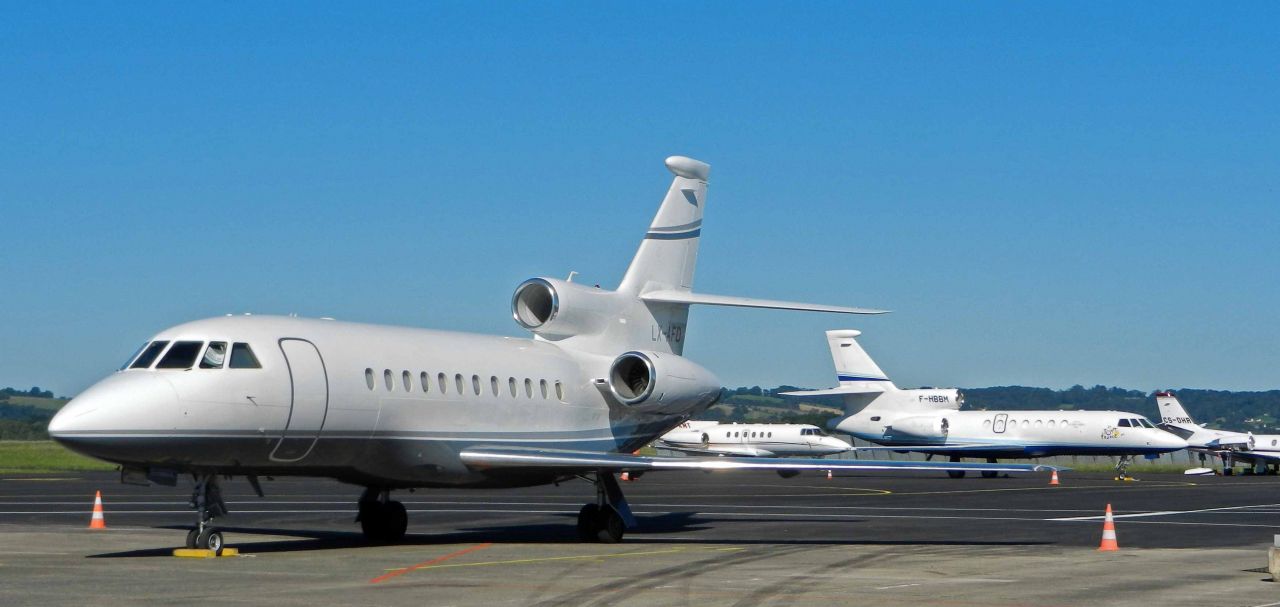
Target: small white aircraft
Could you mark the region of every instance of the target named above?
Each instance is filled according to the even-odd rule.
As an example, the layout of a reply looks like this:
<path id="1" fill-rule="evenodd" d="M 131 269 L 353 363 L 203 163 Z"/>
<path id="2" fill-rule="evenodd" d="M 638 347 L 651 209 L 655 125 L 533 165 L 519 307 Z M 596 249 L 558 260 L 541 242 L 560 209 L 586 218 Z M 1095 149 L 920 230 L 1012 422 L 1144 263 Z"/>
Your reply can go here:
<path id="1" fill-rule="evenodd" d="M 833 429 L 883 446 L 859 450 L 888 450 L 950 456 L 952 462 L 960 462 L 962 457 L 985 458 L 992 464 L 999 458 L 1034 458 L 1061 455 L 1118 455 L 1117 478 L 1126 478 L 1131 456 L 1164 453 L 1186 448 L 1188 443 L 1179 437 L 1159 429 L 1140 414 L 1112 411 L 960 411 L 964 398 L 958 389 L 898 389 L 856 341 L 859 330 L 833 330 L 826 333 L 840 386 L 833 389 L 787 393 L 800 396 L 843 395 L 847 412 L 858 412 L 832 422 Z M 953 478 L 963 478 L 965 470 L 948 471 Z M 983 477 L 997 476 L 995 471 L 985 471 Z"/>
<path id="2" fill-rule="evenodd" d="M 1223 474 L 1231 475 L 1235 461 L 1253 464 L 1255 472 L 1264 473 L 1271 466 L 1280 466 L 1280 435 L 1256 435 L 1248 433 L 1211 429 L 1195 422 L 1172 391 L 1156 392 L 1157 405 L 1161 415 L 1161 427 L 1184 438 L 1188 442 L 1190 450 L 1201 454 L 1201 461 L 1207 453 L 1219 457 L 1223 464 Z"/>
<path id="3" fill-rule="evenodd" d="M 613 473 L 661 470 L 828 470 L 940 469 L 1015 472 L 1043 469 L 1034 466 L 752 458 L 642 457 L 629 454 L 718 401 L 722 386 L 713 374 L 682 355 L 689 307 L 696 304 L 866 314 L 883 311 L 700 294 L 691 292 L 710 165 L 675 155 L 665 165 L 676 176 L 617 290 L 605 290 L 554 278 L 530 278 L 517 287 L 512 298 L 512 317 L 534 337 L 527 339 L 278 316 L 226 316 L 182 324 L 157 333 L 122 368 L 73 399 L 51 421 L 47 430 L 55 440 L 78 452 L 119 464 L 124 482 L 175 484 L 180 473 L 193 476 L 197 526 L 187 535 L 188 546 L 219 550 L 223 537 L 209 522 L 228 511 L 218 488 L 218 477 L 244 475 L 260 495 L 259 476 L 324 476 L 366 487 L 357 507 L 363 533 L 374 541 L 395 541 L 406 532 L 405 506 L 389 498 L 392 490 L 422 487 L 520 487 L 584 478 L 596 483 L 597 499 L 581 509 L 577 528 L 583 540 L 618 541 L 635 522 Z"/>
<path id="4" fill-rule="evenodd" d="M 802 424 L 722 424 L 718 422 L 688 421 L 660 437 L 652 446 L 659 448 L 690 453 L 716 455 L 729 455 L 749 457 L 778 457 L 801 456 L 818 457 L 846 452 L 852 449 L 851 445 L 840 439 L 829 435 L 817 426 Z"/>

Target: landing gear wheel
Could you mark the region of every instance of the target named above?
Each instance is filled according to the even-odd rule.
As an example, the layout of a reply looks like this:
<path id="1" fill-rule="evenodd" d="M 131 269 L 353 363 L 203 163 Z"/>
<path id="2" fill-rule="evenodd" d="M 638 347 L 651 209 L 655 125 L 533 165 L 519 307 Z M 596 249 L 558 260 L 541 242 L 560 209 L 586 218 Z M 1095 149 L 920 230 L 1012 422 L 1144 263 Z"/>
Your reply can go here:
<path id="1" fill-rule="evenodd" d="M 366 539 L 370 541 L 384 543 L 396 542 L 404 538 L 407 528 L 407 511 L 402 503 L 395 501 L 387 502 L 363 502 L 359 503 L 361 530 Z"/>
<path id="2" fill-rule="evenodd" d="M 188 533 L 186 537 L 185 543 L 185 547 L 189 549 L 195 549 L 197 546 L 197 537 L 199 532 L 198 529 L 191 529 Z"/>
<path id="3" fill-rule="evenodd" d="M 600 508 L 597 504 L 591 503 L 583 506 L 578 515 L 577 528 L 578 534 L 580 539 L 585 542 L 592 542 L 597 541 L 596 530 L 596 522 L 600 512 Z"/>
<path id="4" fill-rule="evenodd" d="M 202 549 L 207 549 L 213 551 L 216 555 L 220 555 L 223 547 L 224 539 L 221 532 L 212 528 L 206 528 L 197 534 L 196 543 L 196 547 Z"/>
<path id="5" fill-rule="evenodd" d="M 946 472 L 950 478 L 957 479 L 964 478 L 966 475 L 966 471 L 962 470 L 950 470 Z"/>
<path id="6" fill-rule="evenodd" d="M 395 542 L 402 540 L 404 538 L 407 528 L 407 512 L 405 507 L 401 502 L 395 501 L 391 501 L 384 504 L 384 512 L 387 518 L 386 541 Z"/>
<path id="7" fill-rule="evenodd" d="M 622 518 L 614 508 L 610 506 L 605 506 L 599 510 L 596 519 L 596 537 L 600 543 L 617 543 L 621 540 L 625 532 L 625 524 Z"/>

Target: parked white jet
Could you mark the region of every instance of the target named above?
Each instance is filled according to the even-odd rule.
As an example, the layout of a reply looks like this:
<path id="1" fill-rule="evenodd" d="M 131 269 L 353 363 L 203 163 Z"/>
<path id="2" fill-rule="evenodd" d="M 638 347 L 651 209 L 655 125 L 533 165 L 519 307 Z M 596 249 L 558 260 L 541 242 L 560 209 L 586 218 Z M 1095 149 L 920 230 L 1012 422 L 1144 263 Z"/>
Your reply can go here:
<path id="1" fill-rule="evenodd" d="M 366 537 L 387 542 L 403 536 L 407 522 L 405 507 L 389 498 L 391 490 L 418 487 L 510 487 L 546 484 L 592 476 L 598 499 L 581 510 L 577 525 L 582 538 L 616 542 L 634 521 L 613 473 L 682 469 L 931 469 L 1029 471 L 1033 466 L 738 458 L 657 458 L 626 455 L 718 401 L 722 386 L 712 373 L 682 356 L 689 305 L 702 304 L 847 313 L 879 313 L 875 310 L 706 295 L 691 292 L 710 166 L 687 157 L 671 157 L 665 162 L 675 178 L 617 291 L 604 290 L 552 278 L 531 278 L 518 286 L 511 301 L 514 320 L 535 335 L 525 339 L 276 316 L 229 316 L 191 322 L 160 331 L 120 371 L 100 381 L 66 405 L 49 424 L 50 436 L 73 450 L 122 465 L 122 480 L 173 485 L 180 473 L 192 474 L 198 526 L 188 534 L 188 545 L 219 549 L 223 537 L 209 522 L 227 511 L 216 482 L 219 475 L 245 475 L 260 494 L 257 476 L 326 476 L 366 487 L 357 516 Z"/>
<path id="2" fill-rule="evenodd" d="M 824 456 L 850 451 L 852 447 L 841 439 L 828 435 L 820 427 L 804 424 L 721 424 L 716 422 L 688 421 L 663 435 L 653 445 L 660 448 L 691 453 L 753 457 Z"/>
<path id="3" fill-rule="evenodd" d="M 1140 414 L 1112 411 L 960 411 L 964 396 L 956 389 L 898 389 L 856 341 L 859 330 L 835 330 L 825 332 L 841 386 L 834 389 L 789 393 L 802 396 L 843 395 L 847 413 L 857 410 L 855 414 L 833 421 L 833 429 L 886 447 L 872 448 L 950 456 L 951 462 L 959 462 L 962 457 L 985 458 L 993 464 L 997 458 L 1034 458 L 1061 455 L 1118 455 L 1117 478 L 1124 478 L 1132 456 L 1176 451 L 1188 445 L 1183 439 L 1158 429 Z M 954 479 L 965 476 L 962 470 L 948 472 Z M 995 476 L 990 470 L 982 475 Z"/>
<path id="4" fill-rule="evenodd" d="M 1280 466 L 1280 435 L 1255 435 L 1247 433 L 1211 429 L 1196 423 L 1171 391 L 1156 392 L 1157 405 L 1161 415 L 1161 427 L 1184 438 L 1188 442 L 1190 450 L 1201 454 L 1202 462 L 1206 453 L 1219 457 L 1222 461 L 1224 474 L 1232 474 L 1233 466 L 1236 461 L 1252 464 L 1257 472 L 1265 472 L 1269 466 Z"/>

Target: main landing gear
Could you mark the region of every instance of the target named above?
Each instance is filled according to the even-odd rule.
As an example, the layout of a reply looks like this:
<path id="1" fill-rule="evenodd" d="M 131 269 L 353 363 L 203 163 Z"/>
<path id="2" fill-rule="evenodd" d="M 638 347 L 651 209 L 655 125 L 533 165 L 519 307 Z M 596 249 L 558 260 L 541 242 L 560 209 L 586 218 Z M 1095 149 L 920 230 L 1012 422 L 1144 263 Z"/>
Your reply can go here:
<path id="1" fill-rule="evenodd" d="M 367 487 L 358 502 L 358 515 L 356 520 L 360 523 L 363 534 L 367 540 L 380 543 L 391 543 L 403 539 L 407 528 L 407 512 L 402 502 L 390 500 L 390 489 Z"/>
<path id="2" fill-rule="evenodd" d="M 966 471 L 962 470 L 948 470 L 947 473 L 950 478 L 957 479 L 964 478 L 966 475 Z M 954 455 L 949 458 L 950 463 L 959 463 L 962 459 L 958 456 L 954 456 Z"/>
<path id="3" fill-rule="evenodd" d="M 197 527 L 188 532 L 185 544 L 187 548 L 209 549 L 220 555 L 224 543 L 223 533 L 211 525 L 213 518 L 227 515 L 228 511 L 215 475 L 211 474 L 198 474 L 196 478 L 196 485 L 189 505 L 197 511 L 198 521 Z"/>
<path id="4" fill-rule="evenodd" d="M 982 478 L 997 478 L 999 475 L 999 473 L 994 471 L 983 471 L 981 474 Z M 997 463 L 996 458 L 987 458 L 987 463 L 993 464 Z"/>
<path id="5" fill-rule="evenodd" d="M 580 477 L 595 484 L 597 492 L 596 502 L 585 505 L 579 512 L 577 527 L 579 537 L 585 542 L 617 543 L 621 540 L 627 528 L 635 528 L 636 522 L 616 480 L 612 472 L 600 470 L 592 478 Z"/>

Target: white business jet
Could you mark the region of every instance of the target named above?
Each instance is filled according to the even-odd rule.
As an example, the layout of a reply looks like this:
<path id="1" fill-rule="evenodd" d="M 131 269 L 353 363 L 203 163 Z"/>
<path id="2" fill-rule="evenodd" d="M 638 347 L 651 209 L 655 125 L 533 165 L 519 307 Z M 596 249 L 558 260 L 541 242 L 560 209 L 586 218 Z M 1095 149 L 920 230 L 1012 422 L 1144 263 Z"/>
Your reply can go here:
<path id="1" fill-rule="evenodd" d="M 833 429 L 884 446 L 876 449 L 950 456 L 951 462 L 960 462 L 962 457 L 985 458 L 993 464 L 997 458 L 1034 458 L 1061 455 L 1118 455 L 1117 478 L 1126 478 L 1131 456 L 1164 453 L 1186 448 L 1188 443 L 1179 437 L 1159 429 L 1140 414 L 1114 411 L 960 411 L 964 398 L 958 389 L 898 389 L 856 341 L 857 330 L 833 330 L 826 333 L 840 386 L 834 389 L 788 393 L 801 396 L 843 395 L 847 412 L 858 412 L 832 422 Z M 965 470 L 948 471 L 953 478 L 964 477 Z M 991 477 L 998 473 L 986 470 L 982 476 Z"/>
<path id="2" fill-rule="evenodd" d="M 818 457 L 846 452 L 852 449 L 851 445 L 841 439 L 831 436 L 816 426 L 804 424 L 722 424 L 717 422 L 689 421 L 661 436 L 653 445 L 658 448 L 697 454 L 742 456 L 747 457 L 782 457 L 805 456 Z"/>
<path id="3" fill-rule="evenodd" d="M 1253 464 L 1255 472 L 1266 472 L 1268 467 L 1280 465 L 1280 435 L 1256 435 L 1249 433 L 1210 429 L 1195 422 L 1172 391 L 1156 392 L 1157 405 L 1161 415 L 1161 427 L 1184 438 L 1189 443 L 1189 450 L 1200 453 L 1202 462 L 1206 453 L 1221 458 L 1224 475 L 1231 475 L 1235 461 Z"/>
<path id="4" fill-rule="evenodd" d="M 635 522 L 613 473 L 664 470 L 936 469 L 1030 471 L 1032 466 L 746 458 L 642 457 L 629 454 L 718 401 L 722 385 L 712 373 L 682 356 L 689 305 L 699 304 L 862 314 L 882 311 L 699 294 L 691 291 L 710 166 L 678 155 L 665 161 L 675 178 L 617 290 L 606 290 L 552 278 L 533 278 L 518 285 L 512 298 L 512 317 L 534 335 L 528 339 L 278 316 L 227 316 L 191 322 L 160 331 L 122 368 L 71 400 L 48 425 L 51 437 L 75 451 L 121 465 L 123 481 L 175 485 L 178 475 L 192 475 L 197 524 L 187 537 L 187 545 L 220 550 L 223 538 L 210 521 L 228 512 L 218 487 L 218 477 L 244 475 L 260 495 L 259 476 L 327 476 L 367 488 L 358 503 L 360 529 L 373 541 L 393 541 L 403 536 L 408 522 L 404 505 L 389 498 L 392 490 L 420 487 L 519 487 L 584 478 L 596 483 L 597 500 L 581 509 L 577 529 L 586 540 L 617 541 Z"/>

